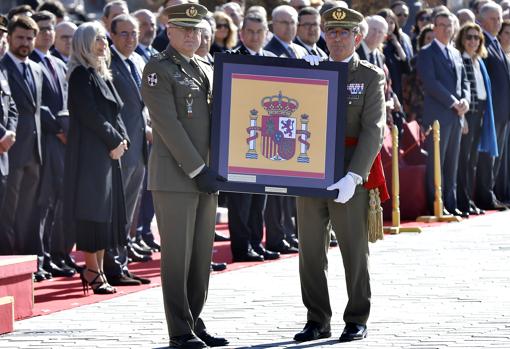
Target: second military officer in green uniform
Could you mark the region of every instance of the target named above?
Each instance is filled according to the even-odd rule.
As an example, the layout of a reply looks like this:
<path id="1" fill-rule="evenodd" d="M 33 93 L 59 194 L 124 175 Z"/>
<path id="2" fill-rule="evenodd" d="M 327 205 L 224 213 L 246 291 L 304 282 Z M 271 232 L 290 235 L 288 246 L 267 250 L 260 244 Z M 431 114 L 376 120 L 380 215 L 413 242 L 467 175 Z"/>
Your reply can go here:
<path id="1" fill-rule="evenodd" d="M 168 17 L 167 33 L 170 43 L 166 50 L 152 57 L 145 67 L 143 75 L 142 92 L 143 99 L 149 110 L 153 126 L 153 147 L 150 155 L 148 188 L 152 191 L 157 221 L 161 237 L 161 274 L 164 302 L 171 347 L 186 348 L 197 348 L 227 345 L 227 340 L 209 334 L 200 316 L 207 297 L 217 202 L 217 181 L 222 179 L 207 166 L 209 150 L 211 111 L 212 66 L 194 53 L 200 45 L 202 20 L 207 12 L 206 8 L 197 4 L 181 4 L 166 8 L 165 13 Z"/>
<path id="2" fill-rule="evenodd" d="M 303 330 L 293 338 L 297 341 L 308 341 L 331 336 L 330 323 L 332 314 L 328 292 L 327 273 L 327 252 L 329 245 L 329 233 L 327 228 L 330 221 L 338 239 L 344 265 L 348 299 L 343 318 L 346 324 L 339 341 L 348 341 L 361 339 L 366 336 L 366 323 L 369 316 L 371 295 L 368 266 L 369 251 L 367 222 L 369 203 L 369 195 L 362 183 L 367 180 L 371 168 L 382 144 L 385 120 L 384 87 L 384 73 L 373 65 L 358 58 L 355 49 L 362 39 L 359 26 L 364 16 L 353 10 L 338 7 L 326 11 L 323 15 L 325 26 L 325 38 L 330 54 L 330 61 L 348 62 L 347 91 L 347 110 L 345 127 L 346 145 L 344 166 L 346 173 L 338 182 L 330 186 L 328 190 L 339 190 L 337 199 L 306 198 L 298 198 L 297 204 L 299 227 L 299 268 L 303 303 L 307 309 L 307 322 Z M 305 57 L 312 64 L 318 64 L 317 58 Z"/>

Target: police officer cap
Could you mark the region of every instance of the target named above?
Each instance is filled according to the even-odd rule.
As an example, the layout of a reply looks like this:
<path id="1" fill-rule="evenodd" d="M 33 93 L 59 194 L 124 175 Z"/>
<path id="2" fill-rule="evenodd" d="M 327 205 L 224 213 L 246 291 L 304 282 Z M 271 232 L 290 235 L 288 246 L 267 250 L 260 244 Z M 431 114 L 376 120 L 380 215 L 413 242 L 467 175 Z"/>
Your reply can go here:
<path id="1" fill-rule="evenodd" d="M 358 26 L 362 22 L 364 18 L 362 14 L 354 10 L 346 8 L 340 7 L 335 7 L 324 12 L 322 16 L 324 21 L 324 25 L 326 30 L 330 28 L 338 27 L 346 29 L 351 29 Z"/>
<path id="2" fill-rule="evenodd" d="M 7 29 L 8 23 L 8 19 L 4 15 L 0 15 L 0 31 L 4 31 L 6 32 L 9 30 Z"/>
<path id="3" fill-rule="evenodd" d="M 163 13 L 168 16 L 168 24 L 172 24 L 177 26 L 188 27 L 204 27 L 204 23 L 202 20 L 208 12 L 207 8 L 199 4 L 192 3 L 187 3 L 171 6 L 165 8 Z"/>

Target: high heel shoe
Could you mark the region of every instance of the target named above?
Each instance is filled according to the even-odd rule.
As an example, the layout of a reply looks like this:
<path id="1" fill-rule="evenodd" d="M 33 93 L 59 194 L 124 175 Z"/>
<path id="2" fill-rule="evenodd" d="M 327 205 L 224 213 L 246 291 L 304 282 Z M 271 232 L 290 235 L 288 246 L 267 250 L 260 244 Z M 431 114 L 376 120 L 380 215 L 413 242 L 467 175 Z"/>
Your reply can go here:
<path id="1" fill-rule="evenodd" d="M 92 290 L 94 294 L 111 294 L 116 293 L 116 289 L 110 285 L 106 282 L 105 282 L 103 278 L 104 274 L 90 269 L 86 269 L 80 274 L 80 278 L 82 282 L 82 288 L 85 295 L 88 294 L 89 285 Z M 86 271 L 97 275 L 91 281 L 87 280 L 85 276 Z"/>

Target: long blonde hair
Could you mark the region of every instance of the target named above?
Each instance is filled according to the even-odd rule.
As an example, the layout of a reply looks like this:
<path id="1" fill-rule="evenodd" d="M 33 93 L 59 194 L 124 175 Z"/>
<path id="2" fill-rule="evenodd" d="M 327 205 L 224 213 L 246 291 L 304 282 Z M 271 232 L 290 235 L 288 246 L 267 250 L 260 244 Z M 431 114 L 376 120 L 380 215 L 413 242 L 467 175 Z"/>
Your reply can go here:
<path id="1" fill-rule="evenodd" d="M 111 57 L 110 51 L 107 44 L 106 47 L 106 55 L 105 59 L 99 59 L 94 52 L 94 47 L 98 36 L 106 36 L 106 31 L 100 22 L 95 21 L 81 24 L 74 33 L 72 41 L 72 46 L 70 58 L 68 64 L 68 72 L 67 77 L 69 78 L 73 70 L 79 66 L 82 66 L 86 68 L 92 68 L 103 78 L 109 80 L 113 77 L 109 68 Z"/>

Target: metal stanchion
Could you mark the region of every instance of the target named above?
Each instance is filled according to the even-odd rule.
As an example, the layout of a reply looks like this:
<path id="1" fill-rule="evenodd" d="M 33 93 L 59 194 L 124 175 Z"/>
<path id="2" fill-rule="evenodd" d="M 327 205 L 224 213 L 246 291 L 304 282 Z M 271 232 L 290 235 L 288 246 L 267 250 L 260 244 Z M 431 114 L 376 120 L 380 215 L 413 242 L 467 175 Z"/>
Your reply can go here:
<path id="1" fill-rule="evenodd" d="M 399 149 L 398 132 L 398 128 L 394 125 L 391 130 L 392 136 L 392 226 L 384 227 L 384 232 L 390 234 L 397 234 L 403 232 L 412 232 L 421 233 L 421 228 L 417 227 L 400 227 L 400 209 L 399 194 L 400 190 L 399 181 Z"/>
<path id="2" fill-rule="evenodd" d="M 434 212 L 434 216 L 421 216 L 416 219 L 419 222 L 458 222 L 462 220 L 462 218 L 457 216 L 449 215 L 443 215 L 442 187 L 441 173 L 440 156 L 440 126 L 437 120 L 433 122 L 434 165 L 434 185 L 435 189 Z"/>

